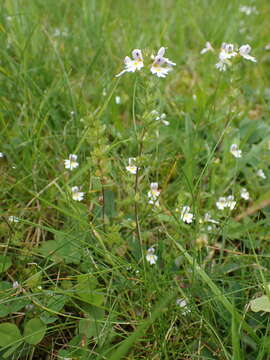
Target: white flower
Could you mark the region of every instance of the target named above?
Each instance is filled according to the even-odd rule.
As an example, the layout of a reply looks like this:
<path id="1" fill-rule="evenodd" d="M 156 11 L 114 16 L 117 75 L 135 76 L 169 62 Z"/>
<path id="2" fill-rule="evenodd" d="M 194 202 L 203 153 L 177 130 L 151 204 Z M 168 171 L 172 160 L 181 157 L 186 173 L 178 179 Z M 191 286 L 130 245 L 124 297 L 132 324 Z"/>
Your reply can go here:
<path id="1" fill-rule="evenodd" d="M 210 213 L 206 213 L 204 217 L 204 222 L 210 222 L 214 224 L 219 224 L 219 222 L 211 218 L 211 217 Z"/>
<path id="2" fill-rule="evenodd" d="M 124 60 L 125 68 L 125 69 L 115 76 L 118 77 L 122 75 L 127 72 L 134 72 L 137 70 L 141 70 L 143 66 L 144 66 L 143 61 L 142 53 L 140 49 L 135 49 L 132 51 L 132 55 L 133 61 L 130 57 L 126 56 Z"/>
<path id="3" fill-rule="evenodd" d="M 129 158 L 128 160 L 129 164 L 126 168 L 127 171 L 133 174 L 136 174 L 138 169 L 137 166 L 134 165 L 134 161 L 136 161 L 136 158 Z"/>
<path id="4" fill-rule="evenodd" d="M 230 148 L 230 151 L 233 156 L 237 158 L 241 158 L 242 156 L 242 152 L 239 148 L 238 150 L 238 145 L 236 144 L 232 144 Z"/>
<path id="5" fill-rule="evenodd" d="M 156 56 L 154 57 L 154 61 L 150 69 L 151 73 L 158 76 L 159 77 L 163 78 L 167 76 L 168 74 L 172 69 L 172 67 L 176 65 L 177 64 L 171 61 L 167 58 L 163 57 L 163 56 L 165 52 L 165 48 L 163 47 L 161 47 L 158 52 Z"/>
<path id="6" fill-rule="evenodd" d="M 82 201 L 84 197 L 84 192 L 79 192 L 79 190 L 80 190 L 78 186 L 75 186 L 71 188 L 72 195 L 72 199 L 76 201 Z"/>
<path id="7" fill-rule="evenodd" d="M 205 49 L 204 47 L 200 52 L 200 54 L 204 54 L 210 51 L 212 51 L 213 53 L 214 50 L 210 42 L 208 40 L 205 45 Z"/>
<path id="8" fill-rule="evenodd" d="M 261 169 L 259 169 L 256 174 L 258 174 L 256 175 L 262 178 L 262 179 L 266 179 L 266 176 L 263 170 Z"/>
<path id="9" fill-rule="evenodd" d="M 227 197 L 220 197 L 218 201 L 216 203 L 217 208 L 220 210 L 224 210 L 226 208 L 230 208 L 228 209 L 232 210 L 234 209 L 236 205 L 236 201 L 234 201 L 234 197 L 235 196 L 231 195 L 226 198 Z"/>
<path id="10" fill-rule="evenodd" d="M 148 249 L 146 255 L 146 260 L 151 264 L 149 265 L 154 265 L 157 261 L 158 258 L 157 255 L 154 254 L 155 250 L 152 246 L 151 248 Z"/>
<path id="11" fill-rule="evenodd" d="M 165 120 L 167 116 L 165 113 L 163 113 L 160 115 L 158 111 L 154 110 L 150 112 L 152 113 L 151 114 L 155 116 L 155 120 L 160 121 L 166 126 L 170 125 L 169 121 Z"/>
<path id="12" fill-rule="evenodd" d="M 252 14 L 252 13 L 257 14 L 258 14 L 258 12 L 255 6 L 251 7 L 252 6 L 240 6 L 239 9 L 239 11 L 247 15 L 248 16 Z"/>
<path id="13" fill-rule="evenodd" d="M 238 52 L 234 51 L 234 45 L 232 44 L 223 43 L 219 54 L 219 62 L 215 65 L 218 70 L 221 71 L 226 71 L 227 67 L 231 65 L 230 59 L 238 54 L 236 53 Z"/>
<path id="14" fill-rule="evenodd" d="M 256 62 L 256 58 L 250 55 L 249 54 L 251 50 L 251 46 L 247 44 L 246 45 L 242 45 L 239 49 L 239 53 L 244 59 L 249 60 L 253 62 Z"/>
<path id="15" fill-rule="evenodd" d="M 192 311 L 188 308 L 187 302 L 186 300 L 182 298 L 178 298 L 176 301 L 176 305 L 180 307 L 182 310 L 182 314 L 185 315 L 186 315 Z"/>
<path id="16" fill-rule="evenodd" d="M 0 152 L 0 158 L 3 158 L 4 157 L 4 153 Z"/>
<path id="17" fill-rule="evenodd" d="M 220 210 L 224 210 L 225 207 L 227 207 L 227 199 L 224 197 L 220 197 L 218 201 L 216 203 L 217 208 Z"/>
<path id="18" fill-rule="evenodd" d="M 9 219 L 9 223 L 10 222 L 18 223 L 19 222 L 19 218 L 15 216 L 9 216 L 8 221 Z"/>
<path id="19" fill-rule="evenodd" d="M 249 200 L 250 196 L 248 191 L 246 190 L 248 189 L 242 188 L 240 192 L 240 196 L 245 200 Z"/>
<path id="20" fill-rule="evenodd" d="M 233 210 L 234 209 L 236 205 L 236 201 L 234 201 L 234 197 L 235 196 L 231 195 L 227 197 L 227 207 L 231 210 Z"/>
<path id="21" fill-rule="evenodd" d="M 68 169 L 72 170 L 76 168 L 80 164 L 76 161 L 77 159 L 77 155 L 73 154 L 70 154 L 69 157 L 69 159 L 64 160 L 65 168 Z"/>
<path id="22" fill-rule="evenodd" d="M 158 198 L 160 194 L 160 191 L 158 189 L 158 183 L 151 183 L 150 186 L 150 191 L 148 191 L 148 196 L 149 200 L 148 202 L 149 204 L 153 204 L 157 206 L 159 206 L 159 203 Z"/>
<path id="23" fill-rule="evenodd" d="M 270 49 L 270 43 L 269 43 L 265 45 L 265 50 L 269 51 Z"/>
<path id="24" fill-rule="evenodd" d="M 116 96 L 115 99 L 115 103 L 119 105 L 120 103 L 121 105 L 121 100 L 120 96 Z"/>
<path id="25" fill-rule="evenodd" d="M 16 289 L 20 287 L 19 283 L 16 281 L 14 281 L 12 285 L 13 289 Z"/>
<path id="26" fill-rule="evenodd" d="M 188 211 L 190 211 L 190 207 L 188 206 L 183 206 L 182 211 L 180 217 L 180 219 L 189 224 L 193 221 L 193 216 L 194 216 L 193 214 Z"/>

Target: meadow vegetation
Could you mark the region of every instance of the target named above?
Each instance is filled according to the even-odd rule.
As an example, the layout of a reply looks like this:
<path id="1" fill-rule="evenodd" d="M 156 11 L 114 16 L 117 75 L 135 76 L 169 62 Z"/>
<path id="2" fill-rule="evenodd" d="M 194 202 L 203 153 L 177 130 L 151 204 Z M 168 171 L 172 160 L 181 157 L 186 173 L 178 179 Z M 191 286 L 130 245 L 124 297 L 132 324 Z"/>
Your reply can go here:
<path id="1" fill-rule="evenodd" d="M 115 0 L 3 0 L 0 5 L 0 156 L 1 203 L 0 244 L 0 359 L 49 359 L 116 360 L 120 359 L 185 360 L 193 359 L 270 360 L 269 312 L 270 168 L 270 87 L 269 0 L 231 0 Z M 144 63 L 135 65 L 132 58 L 123 63 L 125 56 L 131 57 L 133 49 L 142 50 L 133 58 Z M 159 63 L 165 77 L 159 77 Z"/>

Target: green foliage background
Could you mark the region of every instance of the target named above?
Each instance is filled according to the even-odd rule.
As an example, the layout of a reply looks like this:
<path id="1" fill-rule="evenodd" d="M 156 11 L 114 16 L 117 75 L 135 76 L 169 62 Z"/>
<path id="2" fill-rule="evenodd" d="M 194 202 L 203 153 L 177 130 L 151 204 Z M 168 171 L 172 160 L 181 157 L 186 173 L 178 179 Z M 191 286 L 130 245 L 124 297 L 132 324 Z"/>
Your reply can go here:
<path id="1" fill-rule="evenodd" d="M 4 359 L 233 359 L 258 360 L 269 359 L 270 345 L 268 312 L 251 312 L 248 303 L 262 294 L 269 296 L 266 285 L 269 281 L 269 180 L 270 138 L 269 107 L 270 96 L 269 77 L 270 52 L 265 49 L 269 41 L 269 2 L 265 0 L 251 1 L 223 0 L 124 0 L 3 0 L 0 5 L 0 150 L 5 155 L 0 161 L 1 201 L 0 254 L 0 356 Z M 219 49 L 223 41 L 237 45 L 250 44 L 258 64 L 239 59 L 226 73 L 219 73 L 215 67 Z M 165 80 L 156 78 L 149 71 L 150 57 L 162 46 L 168 47 L 166 56 L 178 64 Z M 146 65 L 142 72 L 114 78 L 123 69 L 123 60 L 135 48 L 142 49 Z M 233 212 L 218 210 L 215 204 L 219 196 L 235 195 L 237 206 Z M 147 195 L 151 182 L 158 182 L 161 192 L 159 209 L 149 205 Z M 184 224 L 177 210 L 189 204 L 196 220 L 190 225 Z M 71 172 L 64 168 L 64 161 L 71 152 L 78 155 L 79 167 Z M 140 170 L 137 177 L 125 171 L 129 157 L 136 157 Z M 86 196 L 82 202 L 72 201 L 70 187 L 79 185 Z M 155 246 L 158 262 L 151 266 L 145 259 L 146 249 Z M 150 118 L 152 110 L 166 113 L 169 127 Z M 237 143 L 243 152 L 242 159 L 235 159 L 229 152 L 232 143 Z M 239 11 L 239 5 L 256 6 L 258 13 L 247 16 Z M 202 220 L 208 211 L 220 224 L 211 228 Z M 217 52 L 199 55 L 206 41 L 210 41 Z M 251 199 L 247 202 L 239 197 L 242 186 L 249 191 Z M 175 304 L 178 298 L 186 299 L 189 312 Z M 255 174 L 261 168 L 266 174 L 265 181 Z M 11 222 L 9 216 L 18 216 L 19 222 Z M 116 104 L 115 96 L 120 96 L 122 104 Z M 246 215 L 246 209 L 256 209 Z"/>

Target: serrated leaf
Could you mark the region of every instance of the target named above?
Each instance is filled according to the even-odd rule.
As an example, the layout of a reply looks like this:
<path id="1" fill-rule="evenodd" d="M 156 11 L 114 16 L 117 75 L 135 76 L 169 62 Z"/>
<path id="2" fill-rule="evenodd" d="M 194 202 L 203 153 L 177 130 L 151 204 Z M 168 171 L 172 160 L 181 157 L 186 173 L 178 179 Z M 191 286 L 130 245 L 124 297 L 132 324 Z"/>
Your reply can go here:
<path id="1" fill-rule="evenodd" d="M 24 341 L 28 343 L 34 345 L 38 344 L 43 338 L 45 336 L 46 330 L 47 329 L 45 324 L 38 318 L 33 318 L 26 323 L 24 330 Z"/>
<path id="2" fill-rule="evenodd" d="M 20 342 L 22 339 L 22 337 L 20 331 L 16 325 L 12 323 L 7 323 L 9 322 L 0 324 L 0 345 L 1 347 L 5 347 L 11 345 L 16 345 L 16 342 Z"/>
<path id="3" fill-rule="evenodd" d="M 270 301 L 268 296 L 264 295 L 264 296 L 259 297 L 251 301 L 250 302 L 250 306 L 252 311 L 257 312 L 262 311 L 266 312 L 270 312 Z"/>

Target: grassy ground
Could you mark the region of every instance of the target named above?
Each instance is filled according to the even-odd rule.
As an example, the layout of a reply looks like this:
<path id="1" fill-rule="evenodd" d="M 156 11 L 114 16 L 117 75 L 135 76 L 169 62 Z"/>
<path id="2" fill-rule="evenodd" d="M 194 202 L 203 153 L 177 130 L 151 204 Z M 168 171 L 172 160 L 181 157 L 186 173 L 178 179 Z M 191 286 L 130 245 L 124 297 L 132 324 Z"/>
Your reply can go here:
<path id="1" fill-rule="evenodd" d="M 177 359 L 208 359 L 259 360 L 270 359 L 269 291 L 266 285 L 269 281 L 270 159 L 270 96 L 269 77 L 270 52 L 264 48 L 269 41 L 269 1 L 263 0 L 242 2 L 235 0 L 151 0 L 145 1 L 75 0 L 3 0 L 0 5 L 0 108 L 1 140 L 0 177 L 1 181 L 0 334 L 1 359 Z M 257 63 L 238 58 L 224 74 L 214 67 L 223 41 L 237 45 L 250 44 Z M 177 64 L 165 79 L 157 78 L 149 72 L 150 58 L 161 46 L 167 47 L 166 56 Z M 114 78 L 123 68 L 123 60 L 135 48 L 142 49 L 146 64 L 142 71 Z M 148 193 L 151 182 L 159 182 L 159 206 L 149 204 Z M 220 210 L 216 205 L 219 197 L 234 195 L 236 208 Z M 79 166 L 71 172 L 63 166 L 70 153 L 78 155 Z M 180 217 L 183 206 L 189 206 L 194 218 L 189 225 Z M 137 176 L 126 171 L 129 157 L 136 157 Z M 72 200 L 72 186 L 79 186 L 84 194 L 83 201 Z M 256 6 L 257 12 L 248 16 L 239 10 L 240 5 Z M 149 247 L 154 247 L 157 260 L 152 266 L 146 258 Z M 210 41 L 216 53 L 199 54 L 206 41 Z M 168 127 L 150 113 L 154 110 L 167 115 Z M 242 158 L 235 158 L 229 150 L 234 142 L 242 151 Z M 248 201 L 241 197 L 241 188 L 246 188 L 251 196 Z M 250 306 L 250 301 L 264 295 L 256 306 Z M 256 174 L 259 169 L 264 170 L 265 180 Z M 206 212 L 218 223 L 214 223 L 205 218 Z"/>

